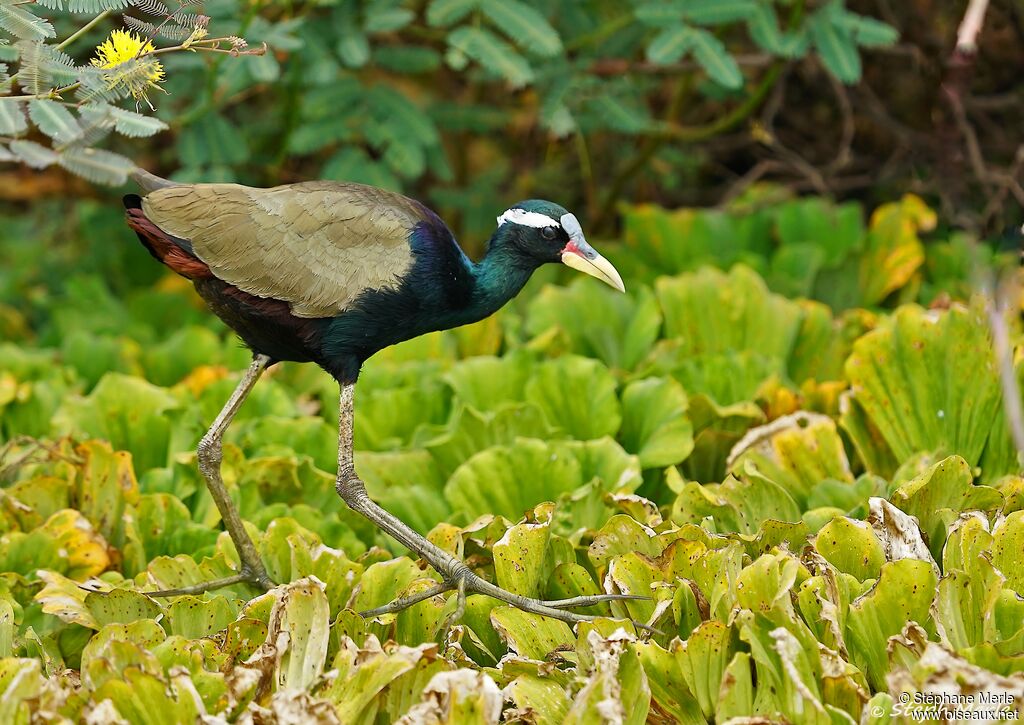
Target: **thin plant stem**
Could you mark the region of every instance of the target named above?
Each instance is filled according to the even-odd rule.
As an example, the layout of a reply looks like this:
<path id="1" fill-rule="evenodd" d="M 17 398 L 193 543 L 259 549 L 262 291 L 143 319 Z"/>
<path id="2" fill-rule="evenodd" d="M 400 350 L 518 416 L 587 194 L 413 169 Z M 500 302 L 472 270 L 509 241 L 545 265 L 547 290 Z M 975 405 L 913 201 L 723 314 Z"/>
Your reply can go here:
<path id="1" fill-rule="evenodd" d="M 111 12 L 110 10 L 105 10 L 98 15 L 56 46 L 58 50 L 62 50 L 94 27 L 109 16 Z"/>

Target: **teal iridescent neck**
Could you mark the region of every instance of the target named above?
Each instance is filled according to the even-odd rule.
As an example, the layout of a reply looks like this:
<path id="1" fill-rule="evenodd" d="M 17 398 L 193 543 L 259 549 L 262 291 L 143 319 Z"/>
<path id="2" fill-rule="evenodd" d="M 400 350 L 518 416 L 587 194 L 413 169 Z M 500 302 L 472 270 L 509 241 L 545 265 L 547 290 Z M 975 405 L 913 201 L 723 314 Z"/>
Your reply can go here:
<path id="1" fill-rule="evenodd" d="M 487 252 L 481 261 L 472 265 L 472 273 L 475 281 L 472 304 L 475 313 L 481 313 L 483 317 L 492 314 L 519 293 L 537 267 L 537 262 L 529 257 L 511 243 L 505 227 L 499 227 L 491 237 Z"/>

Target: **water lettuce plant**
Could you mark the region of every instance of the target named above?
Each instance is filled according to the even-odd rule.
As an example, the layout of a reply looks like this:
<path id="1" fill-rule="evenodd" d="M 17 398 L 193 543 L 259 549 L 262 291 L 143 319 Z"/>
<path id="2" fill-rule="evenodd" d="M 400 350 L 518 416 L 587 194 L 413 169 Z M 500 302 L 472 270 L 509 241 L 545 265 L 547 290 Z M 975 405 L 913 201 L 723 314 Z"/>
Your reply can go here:
<path id="1" fill-rule="evenodd" d="M 811 199 L 729 213 L 629 208 L 621 258 L 639 280 L 628 297 L 579 281 L 565 287 L 540 279 L 522 303 L 481 324 L 416 340 L 372 359 L 361 379 L 356 464 L 372 496 L 503 588 L 552 600 L 604 592 L 646 597 L 595 605 L 576 629 L 471 595 L 458 619 L 451 594 L 428 597 L 405 611 L 365 620 L 357 613 L 436 585 L 436 575 L 341 505 L 334 491 L 334 443 L 330 381 L 315 369 L 275 369 L 242 409 L 225 445 L 224 477 L 277 588 L 265 593 L 242 583 L 197 595 L 151 596 L 229 574 L 238 558 L 195 469 L 194 445 L 246 358 L 216 323 L 198 313 L 191 292 L 169 281 L 112 294 L 98 277 L 81 273 L 50 298 L 2 297 L 10 338 L 0 350 L 0 722 L 90 722 L 545 723 L 719 723 L 753 717 L 797 723 L 890 723 L 906 714 L 902 699 L 920 693 L 997 693 L 1024 703 L 1024 479 L 1007 431 L 982 300 L 963 296 L 963 268 L 928 261 L 951 258 L 960 242 L 926 236 L 935 219 L 919 200 L 909 197 L 863 218 L 858 207 Z M 815 263 L 798 276 L 791 265 L 809 248 Z M 1019 320 L 1009 319 L 1013 341 L 1021 340 Z"/>

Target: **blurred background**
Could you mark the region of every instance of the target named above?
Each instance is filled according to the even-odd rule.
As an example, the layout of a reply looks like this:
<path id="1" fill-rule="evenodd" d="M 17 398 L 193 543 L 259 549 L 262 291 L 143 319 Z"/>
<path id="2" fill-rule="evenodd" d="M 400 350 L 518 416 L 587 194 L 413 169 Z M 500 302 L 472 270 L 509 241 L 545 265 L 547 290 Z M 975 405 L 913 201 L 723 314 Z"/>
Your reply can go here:
<path id="1" fill-rule="evenodd" d="M 519 198 L 546 196 L 574 210 L 594 236 L 614 237 L 621 229 L 621 204 L 650 201 L 666 207 L 723 205 L 743 196 L 753 183 L 771 181 L 790 193 L 862 200 L 870 207 L 911 190 L 938 208 L 944 221 L 988 235 L 1019 219 L 1024 55 L 1024 9 L 1014 0 L 991 1 L 979 40 L 977 58 L 966 64 L 955 62 L 954 46 L 966 3 L 949 0 L 691 0 L 687 1 L 523 0 L 328 0 L 289 2 L 214 0 L 187 9 L 209 16 L 210 35 L 233 35 L 269 49 L 263 56 L 233 58 L 220 54 L 180 52 L 162 56 L 167 81 L 148 98 L 170 129 L 144 139 L 120 138 L 106 145 L 158 173 L 189 180 L 230 180 L 265 186 L 313 178 L 356 180 L 402 191 L 432 205 L 473 248 L 488 235 L 496 212 Z M 116 204 L 117 193 L 77 181 L 57 168 L 38 172 L 4 163 L 0 177 L 4 217 L 22 219 L 31 214 L 66 225 Z M 113 12 L 65 49 L 78 64 L 87 62 L 123 14 L 145 20 L 154 3 L 141 2 Z M 63 39 L 90 18 L 38 8 Z M 38 232 L 56 240 L 69 234 L 43 226 Z M 13 60 L 11 46 L 0 48 L 5 60 Z"/>
<path id="2" fill-rule="evenodd" d="M 240 366 L 246 357 L 232 342 L 171 341 L 168 355 L 156 347 L 169 331 L 199 325 L 230 339 L 179 280 L 153 261 L 124 225 L 119 196 L 131 185 L 105 186 L 80 177 L 117 184 L 131 161 L 169 178 L 269 185 L 319 178 L 359 181 L 405 192 L 438 210 L 471 255 L 479 255 L 500 211 L 523 197 L 552 198 L 573 210 L 634 287 L 709 264 L 726 269 L 741 261 L 759 273 L 773 292 L 825 302 L 833 310 L 890 308 L 906 301 L 938 306 L 970 295 L 972 268 L 1019 244 L 1009 230 L 1022 223 L 1024 10 L 1016 0 L 988 2 L 974 52 L 956 46 L 968 3 L 943 0 L 556 0 L 318 0 L 313 2 L 110 0 L 46 1 L 4 11 L 0 26 L 12 41 L 0 47 L 5 70 L 4 95 L 79 83 L 102 41 L 124 26 L 154 38 L 165 77 L 134 98 L 127 84 L 110 98 L 95 89 L 60 95 L 71 126 L 42 122 L 32 102 L 0 98 L 0 331 L 4 339 L 54 349 L 92 385 L 109 369 L 141 374 L 163 385 L 175 384 L 199 361 Z M 116 133 L 94 133 L 85 106 L 109 102 L 142 115 L 117 116 Z M 542 328 L 509 315 L 494 348 L 525 341 Z M 222 38 L 239 53 L 190 51 L 181 47 L 201 38 Z M 66 150 L 92 144 L 108 155 L 89 166 Z M 545 268 L 522 298 L 527 299 L 560 272 Z M 36 24 L 52 21 L 52 37 L 32 46 Z"/>

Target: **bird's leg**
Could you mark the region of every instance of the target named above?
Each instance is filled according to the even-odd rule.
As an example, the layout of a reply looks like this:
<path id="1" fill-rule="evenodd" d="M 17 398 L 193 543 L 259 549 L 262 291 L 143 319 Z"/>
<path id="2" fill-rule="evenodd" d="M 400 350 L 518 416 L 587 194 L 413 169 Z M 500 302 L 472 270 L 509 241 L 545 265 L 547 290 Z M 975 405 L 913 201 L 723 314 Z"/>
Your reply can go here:
<path id="1" fill-rule="evenodd" d="M 442 576 L 442 584 L 418 595 L 400 599 L 382 607 L 362 613 L 365 617 L 400 611 L 424 599 L 453 589 L 459 592 L 460 599 L 467 592 L 487 595 L 528 612 L 561 620 L 571 624 L 594 619 L 594 617 L 566 611 L 567 608 L 590 605 L 615 600 L 645 598 L 631 595 L 602 595 L 581 597 L 548 603 L 509 592 L 476 575 L 464 562 L 434 544 L 370 499 L 364 485 L 355 472 L 353 450 L 353 415 L 354 383 L 341 386 L 340 407 L 338 469 L 336 488 L 339 495 L 349 507 L 365 517 L 404 546 L 420 556 Z"/>
<path id="2" fill-rule="evenodd" d="M 198 593 L 245 581 L 267 589 L 274 586 L 267 573 L 252 541 L 245 529 L 241 518 L 226 489 L 221 473 L 223 435 L 271 359 L 266 355 L 256 354 L 252 362 L 226 403 L 198 445 L 198 467 L 237 551 L 240 561 L 240 572 L 235 575 L 185 588 L 150 593 L 150 596 L 169 596 Z"/>

